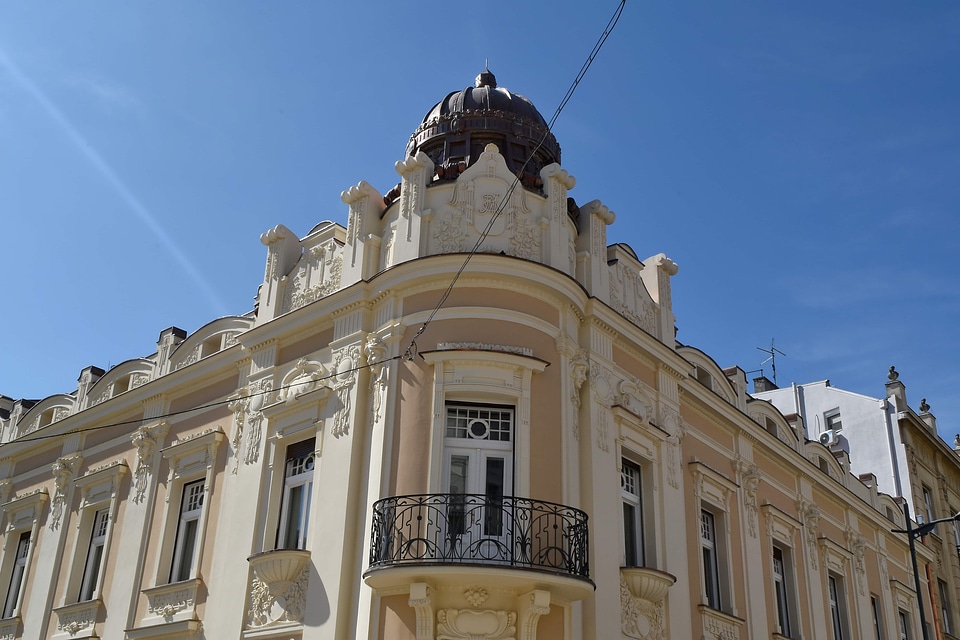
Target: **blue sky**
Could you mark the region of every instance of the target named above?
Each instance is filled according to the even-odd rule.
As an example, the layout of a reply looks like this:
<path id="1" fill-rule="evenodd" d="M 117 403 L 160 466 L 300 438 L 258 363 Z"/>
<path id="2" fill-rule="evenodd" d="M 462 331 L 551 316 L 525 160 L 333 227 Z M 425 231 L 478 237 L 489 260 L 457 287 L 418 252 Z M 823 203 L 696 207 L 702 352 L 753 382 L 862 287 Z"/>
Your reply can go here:
<path id="1" fill-rule="evenodd" d="M 339 192 L 365 179 L 384 193 L 399 181 L 393 167 L 423 115 L 446 93 L 470 85 L 487 58 L 501 85 L 529 97 L 549 119 L 617 4 L 575 1 L 482 3 L 128 2 L 38 3 L 24 0 L 0 3 L 0 265 L 5 295 L 0 332 L 0 395 L 35 398 L 73 390 L 83 366 L 109 366 L 153 352 L 159 332 L 172 324 L 192 332 L 214 318 L 249 311 L 265 266 L 259 234 L 281 222 L 302 235 L 323 219 L 347 223 Z M 777 359 L 779 384 L 829 379 L 837 386 L 879 397 L 889 365 L 896 364 L 914 407 L 926 396 L 946 438 L 960 431 L 960 336 L 960 82 L 960 4 L 952 2 L 730 2 L 629 2 L 617 28 L 555 126 L 565 166 L 578 180 L 571 194 L 582 204 L 598 197 L 618 215 L 608 240 L 630 244 L 641 258 L 663 252 L 680 264 L 673 295 L 681 342 L 703 349 L 721 365 L 758 369 L 772 338 L 787 357 Z"/>

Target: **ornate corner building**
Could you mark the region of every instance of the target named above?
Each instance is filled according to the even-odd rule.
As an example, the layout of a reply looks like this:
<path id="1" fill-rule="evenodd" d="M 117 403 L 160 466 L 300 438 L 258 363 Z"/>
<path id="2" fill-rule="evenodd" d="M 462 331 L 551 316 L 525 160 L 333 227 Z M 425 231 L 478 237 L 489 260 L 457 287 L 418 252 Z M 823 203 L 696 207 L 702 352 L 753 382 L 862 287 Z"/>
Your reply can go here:
<path id="1" fill-rule="evenodd" d="M 920 638 L 910 559 L 895 500 L 854 477 L 833 458 L 825 470 L 818 462 L 821 446 L 767 402 L 751 399 L 741 368 L 720 369 L 703 351 L 676 343 L 671 293 L 677 265 L 662 253 L 640 261 L 632 248 L 605 240 L 615 216 L 599 199 L 580 204 L 569 196 L 576 180 L 562 168 L 560 147 L 531 101 L 500 87 L 486 69 L 471 87 L 451 93 L 428 112 L 396 167 L 401 182 L 384 196 L 364 181 L 342 193 L 349 224 L 321 222 L 302 238 L 282 225 L 263 233 L 267 264 L 253 312 L 215 320 L 190 335 L 174 327 L 161 332 L 155 353 L 104 370 L 85 368 L 75 391 L 35 401 L 0 398 L 0 589 L 4 599 L 0 639 L 240 638 L 429 640 L 584 639 Z"/>

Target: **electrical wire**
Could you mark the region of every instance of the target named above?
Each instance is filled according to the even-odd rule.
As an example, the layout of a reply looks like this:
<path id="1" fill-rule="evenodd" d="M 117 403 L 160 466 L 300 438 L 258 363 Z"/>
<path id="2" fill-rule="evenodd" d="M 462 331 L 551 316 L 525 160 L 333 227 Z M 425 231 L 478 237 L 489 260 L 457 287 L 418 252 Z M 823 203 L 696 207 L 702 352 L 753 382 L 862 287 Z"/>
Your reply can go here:
<path id="1" fill-rule="evenodd" d="M 528 165 L 548 138 L 559 116 L 575 92 L 602 47 L 617 24 L 627 1 L 621 0 L 613 14 L 571 85 L 548 123 L 544 134 L 519 171 L 507 190 L 499 205 L 448 285 L 437 304 L 412 338 L 403 356 L 405 360 L 412 360 L 417 347 L 416 342 L 425 331 L 447 301 L 459 279 L 488 236 L 494 225 L 506 207 Z"/>
<path id="2" fill-rule="evenodd" d="M 399 359 L 412 360 L 417 350 L 416 341 L 425 331 L 450 296 L 456 283 L 484 242 L 515 191 L 527 166 L 548 138 L 557 119 L 573 95 L 605 42 L 615 27 L 626 4 L 626 0 L 621 0 L 614 13 L 547 125 L 544 134 L 511 183 L 498 207 L 442 295 L 438 303 L 413 337 L 403 355 L 398 355 L 375 362 L 363 364 L 346 370 L 329 374 L 315 380 L 317 382 L 380 365 Z M 0 447 L 16 443 L 27 443 L 123 426 L 138 425 L 216 407 L 298 386 L 303 383 L 297 382 L 289 385 L 255 392 L 178 411 L 170 412 L 148 418 L 141 418 L 116 422 L 83 428 L 77 428 L 62 432 L 37 435 L 29 434 L 4 443 L 0 443 Z"/>

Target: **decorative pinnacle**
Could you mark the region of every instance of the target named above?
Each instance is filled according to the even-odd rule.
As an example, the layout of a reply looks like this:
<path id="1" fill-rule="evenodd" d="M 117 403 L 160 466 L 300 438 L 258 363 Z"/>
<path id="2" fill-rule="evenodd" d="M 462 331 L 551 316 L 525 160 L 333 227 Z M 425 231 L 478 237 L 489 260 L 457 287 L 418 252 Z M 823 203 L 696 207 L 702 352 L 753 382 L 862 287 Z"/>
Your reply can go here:
<path id="1" fill-rule="evenodd" d="M 887 376 L 890 381 L 894 381 L 898 380 L 899 374 L 895 369 L 895 365 L 891 365 Z"/>

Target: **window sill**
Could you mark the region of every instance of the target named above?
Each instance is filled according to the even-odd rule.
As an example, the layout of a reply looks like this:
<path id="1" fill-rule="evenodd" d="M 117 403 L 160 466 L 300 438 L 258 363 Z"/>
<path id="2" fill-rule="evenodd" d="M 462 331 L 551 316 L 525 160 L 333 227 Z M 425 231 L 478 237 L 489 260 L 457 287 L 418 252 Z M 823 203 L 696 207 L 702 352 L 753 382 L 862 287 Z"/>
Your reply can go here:
<path id="1" fill-rule="evenodd" d="M 141 622 L 141 626 L 149 626 L 197 620 L 195 606 L 198 591 L 202 584 L 200 577 L 159 586 L 143 590 L 143 594 L 148 598 L 147 614 Z"/>
<path id="2" fill-rule="evenodd" d="M 19 637 L 21 630 L 21 618 L 18 614 L 11 617 L 0 620 L 0 638 L 9 638 L 11 639 Z"/>
<path id="3" fill-rule="evenodd" d="M 69 638 L 73 640 L 78 640 L 84 638 L 97 638 L 95 631 L 95 626 L 102 607 L 102 602 L 98 599 L 72 604 L 53 609 L 58 619 L 56 632 L 53 636 L 54 639 L 63 638 Z"/>
<path id="4" fill-rule="evenodd" d="M 721 611 L 712 608 L 706 605 L 699 605 L 698 608 L 701 614 L 703 629 L 718 638 L 728 638 L 732 640 L 741 638 L 741 632 L 746 622 L 742 619 Z"/>

